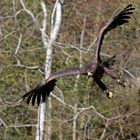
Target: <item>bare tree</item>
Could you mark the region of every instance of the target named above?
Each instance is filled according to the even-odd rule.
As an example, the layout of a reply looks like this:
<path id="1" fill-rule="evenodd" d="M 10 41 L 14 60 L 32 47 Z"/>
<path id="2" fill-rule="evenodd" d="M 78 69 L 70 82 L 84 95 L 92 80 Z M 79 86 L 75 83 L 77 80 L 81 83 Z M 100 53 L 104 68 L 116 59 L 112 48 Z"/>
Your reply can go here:
<path id="1" fill-rule="evenodd" d="M 52 56 L 53 49 L 52 45 L 56 39 L 60 28 L 62 17 L 62 2 L 60 0 L 56 0 L 52 14 L 51 21 L 51 30 L 50 35 L 48 38 L 46 34 L 47 24 L 47 8 L 45 2 L 42 0 L 41 1 L 41 3 L 43 14 L 42 28 L 40 29 L 42 37 L 42 39 L 44 46 L 46 49 L 45 69 L 45 78 L 46 80 L 49 76 L 51 72 Z M 51 107 L 51 97 L 49 97 L 47 101 L 48 106 L 47 117 L 47 130 L 45 132 L 45 120 L 46 110 L 46 103 L 41 103 L 38 109 L 38 120 L 37 127 L 36 140 L 43 140 L 44 138 L 46 139 L 49 140 L 51 139 L 51 111 L 50 113 Z M 46 132 L 47 133 L 46 138 L 45 137 L 45 133 Z"/>
<path id="2" fill-rule="evenodd" d="M 104 41 L 103 49 L 101 54 L 103 58 L 111 57 L 113 53 L 117 54 L 116 63 L 113 68 L 119 67 L 119 71 L 126 76 L 128 81 L 132 79 L 132 88 L 125 88 L 118 87 L 115 83 L 111 83 L 105 76 L 106 83 L 113 87 L 111 87 L 116 94 L 113 100 L 105 99 L 104 95 L 100 95 L 101 91 L 96 90 L 96 86 L 92 89 L 89 88 L 90 81 L 78 75 L 75 80 L 67 78 L 58 82 L 54 90 L 46 104 L 42 104 L 38 109 L 38 118 L 37 122 L 36 107 L 27 106 L 22 102 L 17 102 L 26 91 L 29 91 L 32 86 L 45 74 L 45 78 L 47 78 L 51 72 L 51 68 L 52 54 L 55 58 L 53 67 L 55 70 L 76 65 L 79 61 L 79 67 L 80 67 L 89 61 L 89 57 L 95 50 L 94 45 L 96 41 L 95 37 L 99 29 L 102 25 L 101 21 L 106 21 L 107 17 L 111 17 L 114 8 L 121 9 L 117 6 L 123 7 L 130 1 L 125 2 L 101 1 L 92 0 L 87 2 L 86 0 L 80 1 L 69 1 L 65 2 L 65 7 L 63 15 L 63 26 L 58 40 L 55 40 L 57 36 L 56 27 L 56 20 L 58 12 L 57 11 L 59 0 L 47 1 L 43 0 L 37 1 L 15 0 L 0 1 L 1 10 L 0 11 L 0 54 L 0 105 L 0 139 L 34 139 L 35 135 L 37 139 L 60 139 L 58 140 L 67 139 L 79 140 L 96 139 L 140 139 L 140 133 L 139 121 L 140 109 L 139 86 L 140 80 L 139 75 L 139 33 L 138 22 L 139 24 L 138 12 L 134 13 L 135 18 L 134 22 L 130 22 L 129 27 L 126 25 L 124 28 L 116 29 L 115 34 L 111 33 Z M 41 70 L 40 65 L 42 66 L 42 56 L 44 56 L 45 73 Z M 136 1 L 133 3 L 137 9 L 140 7 Z M 53 101 L 52 108 L 51 105 L 51 97 Z M 52 46 L 57 46 L 54 51 Z M 37 128 L 37 134 L 33 131 Z M 51 37 L 56 33 L 55 38 Z M 42 23 L 39 24 L 41 19 Z M 43 47 L 41 47 L 43 41 Z"/>

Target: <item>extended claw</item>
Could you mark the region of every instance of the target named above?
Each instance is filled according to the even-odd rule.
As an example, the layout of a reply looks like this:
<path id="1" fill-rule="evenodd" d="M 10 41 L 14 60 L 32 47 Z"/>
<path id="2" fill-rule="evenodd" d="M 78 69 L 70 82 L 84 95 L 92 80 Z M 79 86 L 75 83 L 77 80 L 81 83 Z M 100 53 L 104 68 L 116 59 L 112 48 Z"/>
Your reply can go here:
<path id="1" fill-rule="evenodd" d="M 121 86 L 126 87 L 127 85 L 128 84 L 124 81 L 119 79 L 117 81 Z"/>
<path id="2" fill-rule="evenodd" d="M 111 91 L 107 90 L 105 92 L 108 98 L 113 98 L 113 93 Z"/>

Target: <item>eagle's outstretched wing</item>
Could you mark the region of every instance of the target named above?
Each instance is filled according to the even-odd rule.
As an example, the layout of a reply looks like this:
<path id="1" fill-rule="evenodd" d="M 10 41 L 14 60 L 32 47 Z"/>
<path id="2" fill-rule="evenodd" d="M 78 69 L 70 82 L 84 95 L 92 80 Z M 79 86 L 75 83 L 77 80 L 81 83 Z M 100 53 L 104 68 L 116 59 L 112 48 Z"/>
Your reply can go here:
<path id="1" fill-rule="evenodd" d="M 55 85 L 57 80 L 56 79 L 66 76 L 78 74 L 81 74 L 86 75 L 86 69 L 82 68 L 84 69 L 80 68 L 70 68 L 68 69 L 59 71 L 51 74 L 48 78 L 49 79 L 43 80 L 33 89 L 22 96 L 23 101 L 24 100 L 27 99 L 27 104 L 29 104 L 32 99 L 32 105 L 34 105 L 37 99 L 37 104 L 39 105 L 42 98 L 42 102 L 45 102 L 46 98 L 46 96 L 49 96 L 51 91 L 54 89 Z"/>
<path id="2" fill-rule="evenodd" d="M 130 15 L 132 14 L 134 9 L 135 9 L 131 3 L 130 5 L 129 5 L 126 7 L 112 18 L 102 27 L 99 33 L 96 44 L 97 44 L 96 52 L 95 57 L 97 61 L 100 60 L 100 56 L 99 56 L 102 43 L 103 39 L 104 39 L 104 35 L 109 31 L 113 29 L 118 26 L 128 22 L 129 18 L 130 20 Z"/>
<path id="3" fill-rule="evenodd" d="M 81 74 L 85 75 L 87 73 L 86 68 L 87 67 L 83 68 L 71 68 L 64 70 L 63 70 L 56 72 L 52 73 L 48 79 L 47 80 L 47 81 L 51 81 L 51 80 L 60 78 L 66 76 L 72 75 Z"/>

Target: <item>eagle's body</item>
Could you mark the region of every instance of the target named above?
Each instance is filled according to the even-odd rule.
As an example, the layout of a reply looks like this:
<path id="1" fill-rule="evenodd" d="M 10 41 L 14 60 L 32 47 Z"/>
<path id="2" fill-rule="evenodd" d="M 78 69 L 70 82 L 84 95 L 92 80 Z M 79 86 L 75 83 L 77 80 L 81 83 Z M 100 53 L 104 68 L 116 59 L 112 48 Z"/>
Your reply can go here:
<path id="1" fill-rule="evenodd" d="M 32 99 L 32 105 L 34 105 L 36 100 L 37 100 L 37 104 L 39 105 L 41 101 L 44 102 L 45 102 L 46 98 L 46 96 L 49 96 L 51 91 L 54 89 L 57 79 L 62 77 L 72 75 L 79 74 L 92 77 L 100 88 L 106 93 L 109 98 L 112 98 L 112 92 L 109 91 L 105 85 L 101 80 L 102 77 L 104 73 L 108 74 L 110 76 L 114 79 L 117 79 L 120 84 L 122 84 L 120 81 L 120 77 L 115 73 L 114 73 L 112 69 L 109 68 L 109 60 L 106 62 L 102 62 L 101 58 L 100 57 L 100 53 L 101 47 L 105 34 L 118 26 L 128 22 L 128 20 L 133 12 L 134 8 L 132 5 L 129 5 L 126 7 L 107 22 L 101 29 L 97 38 L 96 45 L 96 50 L 95 55 L 92 60 L 91 63 L 83 68 L 70 68 L 65 70 L 61 70 L 57 72 L 53 73 L 46 79 L 41 81 L 35 88 L 28 92 L 22 97 L 23 99 L 27 98 L 27 102 L 29 105 L 29 103 Z"/>

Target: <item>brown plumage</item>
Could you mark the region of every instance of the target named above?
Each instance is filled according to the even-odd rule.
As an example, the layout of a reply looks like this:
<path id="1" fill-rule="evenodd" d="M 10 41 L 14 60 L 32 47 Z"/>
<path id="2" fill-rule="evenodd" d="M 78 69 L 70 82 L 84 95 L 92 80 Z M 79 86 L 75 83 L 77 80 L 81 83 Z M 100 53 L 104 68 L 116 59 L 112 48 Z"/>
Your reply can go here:
<path id="1" fill-rule="evenodd" d="M 112 94 L 101 80 L 102 76 L 103 76 L 104 72 L 109 75 L 114 79 L 117 79 L 119 83 L 123 84 L 120 80 L 118 75 L 113 72 L 109 67 L 109 61 L 103 63 L 100 58 L 100 53 L 102 42 L 104 38 L 104 35 L 109 31 L 120 25 L 121 25 L 127 22 L 133 12 L 134 8 L 131 4 L 126 7 L 107 22 L 102 28 L 99 33 L 96 43 L 97 46 L 95 54 L 91 63 L 83 68 L 71 68 L 64 70 L 59 71 L 51 74 L 47 79 L 40 82 L 35 88 L 28 92 L 24 95 L 22 97 L 23 101 L 26 97 L 27 99 L 27 104 L 29 104 L 32 99 L 32 105 L 34 105 L 36 101 L 39 106 L 40 102 L 45 102 L 46 98 L 46 96 L 49 96 L 51 91 L 53 91 L 54 88 L 57 80 L 56 79 L 66 76 L 73 75 L 81 74 L 82 75 L 91 76 L 95 81 L 100 88 L 106 93 L 109 98 L 112 98 Z"/>
<path id="2" fill-rule="evenodd" d="M 104 39 L 104 35 L 109 31 L 117 27 L 118 26 L 128 22 L 128 21 L 131 17 L 130 16 L 133 12 L 134 8 L 135 9 L 132 4 L 131 4 L 127 6 L 121 11 L 113 17 L 102 27 L 100 31 L 97 39 L 97 44 L 96 42 L 97 46 L 96 53 L 95 55 L 96 59 L 100 60 L 100 55 L 99 55 L 103 39 Z"/>

